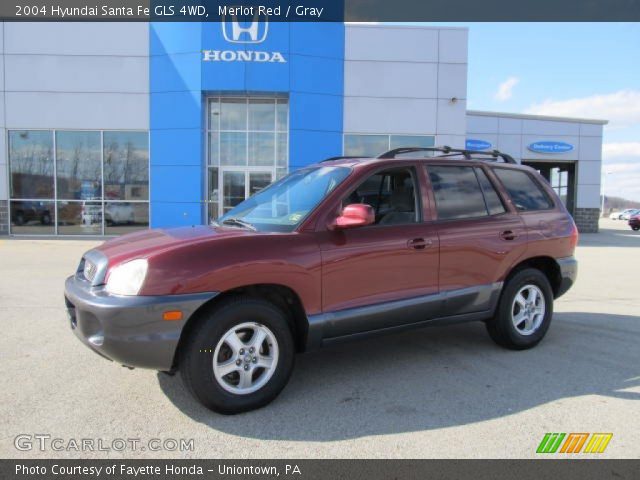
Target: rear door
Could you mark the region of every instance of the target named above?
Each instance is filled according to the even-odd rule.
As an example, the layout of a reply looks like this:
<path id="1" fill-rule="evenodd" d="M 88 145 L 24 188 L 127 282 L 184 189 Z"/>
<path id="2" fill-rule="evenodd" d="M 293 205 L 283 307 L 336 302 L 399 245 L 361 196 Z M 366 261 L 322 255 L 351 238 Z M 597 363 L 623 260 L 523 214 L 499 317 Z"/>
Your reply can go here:
<path id="1" fill-rule="evenodd" d="M 493 182 L 484 168 L 470 164 L 454 165 L 450 163 L 439 165 L 427 164 L 428 177 L 431 184 L 436 213 L 440 246 L 439 286 L 441 292 L 446 292 L 445 316 L 489 310 L 499 295 L 501 281 L 509 269 L 525 252 L 527 239 L 525 229 L 519 215 L 502 202 Z"/>

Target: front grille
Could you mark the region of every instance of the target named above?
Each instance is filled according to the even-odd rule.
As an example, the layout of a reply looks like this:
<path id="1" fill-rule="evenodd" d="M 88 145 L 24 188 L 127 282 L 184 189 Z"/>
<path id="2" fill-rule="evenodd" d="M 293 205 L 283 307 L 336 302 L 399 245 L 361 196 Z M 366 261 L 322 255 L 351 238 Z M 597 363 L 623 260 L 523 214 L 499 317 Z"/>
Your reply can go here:
<path id="1" fill-rule="evenodd" d="M 84 259 L 84 267 L 83 272 L 84 276 L 88 281 L 92 282 L 95 277 L 97 270 L 97 266 L 93 263 L 90 261 L 86 259 Z"/>

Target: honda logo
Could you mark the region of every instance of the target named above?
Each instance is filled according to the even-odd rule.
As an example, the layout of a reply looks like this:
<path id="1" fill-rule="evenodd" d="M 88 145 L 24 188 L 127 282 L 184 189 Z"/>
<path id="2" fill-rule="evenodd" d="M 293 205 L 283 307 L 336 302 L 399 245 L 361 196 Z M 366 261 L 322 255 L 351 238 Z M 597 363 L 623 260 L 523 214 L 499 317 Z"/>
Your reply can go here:
<path id="1" fill-rule="evenodd" d="M 231 15 L 232 20 L 228 21 L 223 17 L 222 26 L 223 35 L 226 41 L 233 43 L 258 44 L 263 42 L 266 38 L 268 31 L 268 20 L 265 14 L 262 21 L 258 21 L 259 16 L 255 14 L 253 22 L 242 22 L 249 25 L 242 25 L 237 19 L 237 15 Z"/>

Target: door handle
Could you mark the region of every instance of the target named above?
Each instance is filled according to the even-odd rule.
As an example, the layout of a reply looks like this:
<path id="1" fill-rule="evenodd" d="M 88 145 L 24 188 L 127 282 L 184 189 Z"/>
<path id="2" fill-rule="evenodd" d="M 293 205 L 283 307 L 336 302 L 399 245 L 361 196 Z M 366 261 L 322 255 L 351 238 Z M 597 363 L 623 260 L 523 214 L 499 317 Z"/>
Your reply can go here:
<path id="1" fill-rule="evenodd" d="M 428 239 L 426 240 L 423 238 L 414 238 L 416 239 L 409 240 L 407 243 L 408 247 L 413 249 L 420 250 L 424 249 L 432 245 L 432 240 Z"/>
<path id="2" fill-rule="evenodd" d="M 514 240 L 519 236 L 511 230 L 507 230 L 500 233 L 500 237 L 504 240 L 510 241 Z"/>

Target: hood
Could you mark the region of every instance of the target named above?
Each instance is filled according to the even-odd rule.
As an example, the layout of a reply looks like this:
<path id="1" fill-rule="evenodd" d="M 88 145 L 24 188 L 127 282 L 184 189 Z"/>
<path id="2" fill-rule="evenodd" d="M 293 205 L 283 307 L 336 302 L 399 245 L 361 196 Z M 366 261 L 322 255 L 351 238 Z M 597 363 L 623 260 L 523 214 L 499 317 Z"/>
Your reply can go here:
<path id="1" fill-rule="evenodd" d="M 105 255 L 108 259 L 110 266 L 138 258 L 146 258 L 155 254 L 162 253 L 187 245 L 192 245 L 204 242 L 210 242 L 225 238 L 255 235 L 253 231 L 235 228 L 223 228 L 208 226 L 194 226 L 165 229 L 152 229 L 124 235 L 107 241 L 95 249 Z"/>

